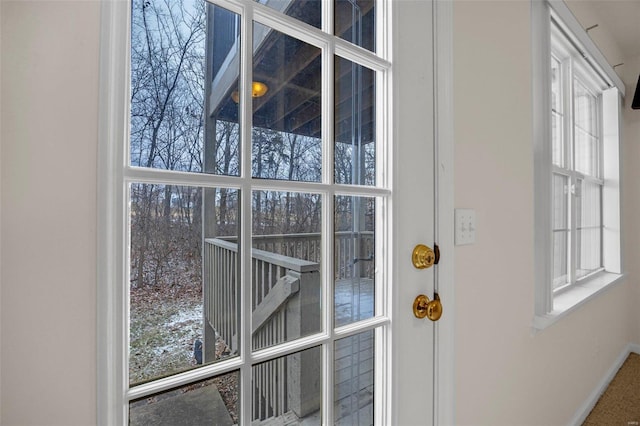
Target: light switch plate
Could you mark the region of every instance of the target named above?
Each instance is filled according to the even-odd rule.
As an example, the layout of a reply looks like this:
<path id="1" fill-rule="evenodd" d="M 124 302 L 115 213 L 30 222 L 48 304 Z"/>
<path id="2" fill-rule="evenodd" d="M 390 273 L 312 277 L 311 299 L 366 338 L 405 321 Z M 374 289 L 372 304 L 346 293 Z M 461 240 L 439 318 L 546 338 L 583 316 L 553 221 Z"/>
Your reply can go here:
<path id="1" fill-rule="evenodd" d="M 454 239 L 455 245 L 469 245 L 475 243 L 476 219 L 475 210 L 471 209 L 455 209 L 454 223 L 455 227 Z"/>

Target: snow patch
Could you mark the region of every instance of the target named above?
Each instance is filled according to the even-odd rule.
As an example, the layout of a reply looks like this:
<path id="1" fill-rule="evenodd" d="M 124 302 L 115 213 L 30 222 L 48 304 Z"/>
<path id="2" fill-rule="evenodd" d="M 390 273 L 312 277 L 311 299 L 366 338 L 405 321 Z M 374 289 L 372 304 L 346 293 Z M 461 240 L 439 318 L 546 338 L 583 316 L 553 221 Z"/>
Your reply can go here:
<path id="1" fill-rule="evenodd" d="M 202 305 L 192 306 L 183 308 L 177 313 L 173 315 L 169 318 L 165 324 L 166 327 L 170 327 L 178 325 L 178 324 L 195 322 L 196 323 L 202 323 L 203 319 L 203 309 Z"/>

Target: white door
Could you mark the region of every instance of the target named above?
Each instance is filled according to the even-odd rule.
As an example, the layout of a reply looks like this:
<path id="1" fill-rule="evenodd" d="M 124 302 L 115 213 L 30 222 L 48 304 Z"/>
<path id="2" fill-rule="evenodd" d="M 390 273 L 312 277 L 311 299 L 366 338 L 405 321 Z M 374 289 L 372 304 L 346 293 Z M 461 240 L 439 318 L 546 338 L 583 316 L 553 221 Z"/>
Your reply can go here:
<path id="1" fill-rule="evenodd" d="M 434 323 L 426 319 L 417 319 L 411 308 L 416 296 L 423 294 L 432 299 L 434 292 L 434 272 L 437 267 L 418 269 L 412 265 L 412 251 L 416 245 L 422 244 L 432 248 L 435 240 L 434 229 L 434 125 L 433 54 L 432 2 L 400 1 L 395 4 L 394 15 L 394 45 L 393 70 L 395 83 L 393 97 L 394 110 L 394 140 L 396 156 L 393 191 L 394 260 L 393 267 L 398 269 L 393 284 L 395 298 L 393 324 L 393 356 L 395 420 L 391 423 L 401 425 L 422 425 L 433 424 L 434 402 Z"/>
<path id="2" fill-rule="evenodd" d="M 105 334 L 101 381 L 106 390 L 100 418 L 106 424 L 380 424 L 415 425 L 436 423 L 436 323 L 414 316 L 414 299 L 420 294 L 435 297 L 437 266 L 418 270 L 411 261 L 414 248 L 421 243 L 435 249 L 436 229 L 435 119 L 433 3 L 429 1 L 336 0 L 332 3 L 300 0 L 184 0 L 180 1 L 134 0 L 128 11 L 117 1 L 105 9 L 113 79 L 108 81 L 111 119 L 111 156 L 114 165 L 109 244 L 113 259 L 105 265 L 111 302 L 103 318 Z M 117 55 L 126 43 L 121 22 L 126 15 L 130 24 L 129 67 Z M 129 109 L 124 127 L 118 111 Z"/>

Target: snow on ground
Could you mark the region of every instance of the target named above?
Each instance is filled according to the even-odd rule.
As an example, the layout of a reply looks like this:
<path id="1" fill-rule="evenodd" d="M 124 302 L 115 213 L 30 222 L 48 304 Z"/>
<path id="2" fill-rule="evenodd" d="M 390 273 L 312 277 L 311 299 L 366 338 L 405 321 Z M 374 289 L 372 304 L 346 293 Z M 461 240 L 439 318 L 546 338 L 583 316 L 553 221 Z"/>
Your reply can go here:
<path id="1" fill-rule="evenodd" d="M 156 289 L 132 289 L 130 321 L 130 383 L 134 384 L 175 373 L 194 367 L 195 363 L 193 356 L 193 344 L 196 339 L 202 339 L 203 320 L 202 315 L 202 303 L 201 298 L 197 292 L 175 292 L 167 294 Z"/>

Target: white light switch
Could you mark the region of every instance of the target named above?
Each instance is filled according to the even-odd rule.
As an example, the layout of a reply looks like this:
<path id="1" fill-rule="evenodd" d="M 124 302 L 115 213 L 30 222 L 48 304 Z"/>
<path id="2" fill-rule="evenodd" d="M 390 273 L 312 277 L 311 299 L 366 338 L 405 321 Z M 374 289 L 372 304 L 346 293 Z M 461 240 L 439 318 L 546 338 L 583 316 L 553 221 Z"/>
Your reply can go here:
<path id="1" fill-rule="evenodd" d="M 455 219 L 454 217 L 455 232 L 454 237 L 455 245 L 467 245 L 475 243 L 475 235 L 476 225 L 475 210 L 471 209 L 455 209 Z"/>

